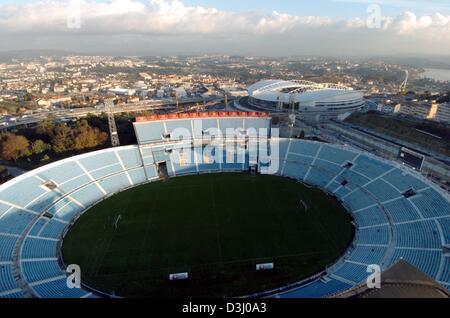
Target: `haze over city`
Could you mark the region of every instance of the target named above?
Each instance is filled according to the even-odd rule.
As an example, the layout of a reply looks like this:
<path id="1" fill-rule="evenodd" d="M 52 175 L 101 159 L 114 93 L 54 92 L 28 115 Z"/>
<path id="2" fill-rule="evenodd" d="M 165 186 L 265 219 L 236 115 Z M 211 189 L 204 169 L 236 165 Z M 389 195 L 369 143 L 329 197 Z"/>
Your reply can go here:
<path id="1" fill-rule="evenodd" d="M 211 316 L 221 313 L 309 313 L 303 304 L 313 304 L 312 313 L 330 307 L 332 318 L 340 316 L 326 298 L 341 299 L 346 315 L 366 313 L 353 307 L 361 298 L 450 298 L 450 0 L 4 0 L 0 2 L 0 309 L 13 298 L 23 298 L 22 302 L 35 298 L 53 298 L 50 309 L 64 318 L 67 308 L 81 308 L 84 303 L 102 305 L 117 312 L 118 304 L 132 304 L 128 312 L 136 312 L 135 303 L 115 300 L 145 298 L 143 313 L 201 313 Z M 72 298 L 83 298 L 75 306 L 65 305 Z"/>
<path id="2" fill-rule="evenodd" d="M 84 53 L 132 54 L 140 55 L 189 54 L 207 53 L 276 56 L 299 55 L 333 55 L 362 56 L 403 54 L 412 55 L 447 55 L 450 47 L 450 9 L 446 0 L 421 1 L 375 1 L 357 0 L 275 1 L 153 0 L 149 1 L 127 0 L 98 1 L 88 0 L 53 1 L 17 1 L 1 0 L 0 5 L 0 51 L 53 49 Z"/>

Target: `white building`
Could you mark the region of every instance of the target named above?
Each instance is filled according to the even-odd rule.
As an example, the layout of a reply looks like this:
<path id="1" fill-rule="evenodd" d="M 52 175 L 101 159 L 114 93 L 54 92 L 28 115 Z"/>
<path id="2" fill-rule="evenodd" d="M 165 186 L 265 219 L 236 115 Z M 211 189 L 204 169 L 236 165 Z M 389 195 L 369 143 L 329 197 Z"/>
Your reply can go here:
<path id="1" fill-rule="evenodd" d="M 266 110 L 284 110 L 289 111 L 293 108 L 302 117 L 307 120 L 320 121 L 325 119 L 334 118 L 350 114 L 355 111 L 360 109 L 364 106 L 365 102 L 362 92 L 353 90 L 352 88 L 337 84 L 319 83 L 301 80 L 297 81 L 266 80 L 253 84 L 248 88 L 249 102 L 252 106 Z"/>

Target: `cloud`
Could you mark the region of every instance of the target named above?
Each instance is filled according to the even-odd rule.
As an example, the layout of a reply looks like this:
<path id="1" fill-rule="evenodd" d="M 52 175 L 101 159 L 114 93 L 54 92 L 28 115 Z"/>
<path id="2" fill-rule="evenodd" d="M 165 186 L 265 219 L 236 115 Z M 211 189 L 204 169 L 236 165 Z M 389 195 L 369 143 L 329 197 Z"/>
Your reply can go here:
<path id="1" fill-rule="evenodd" d="M 438 13 L 425 16 L 418 16 L 408 11 L 397 17 L 381 17 L 381 29 L 368 29 L 365 18 L 357 17 L 346 20 L 333 20 L 327 17 L 315 16 L 301 16 L 277 12 L 265 14 L 258 12 L 235 12 L 200 6 L 189 6 L 178 0 L 152 0 L 146 3 L 135 0 L 114 0 L 106 2 L 97 2 L 93 0 L 66 0 L 7 5 L 0 5 L 0 40 L 12 49 L 28 47 L 43 46 L 71 49 L 82 45 L 95 51 L 95 45 L 108 49 L 114 48 L 120 49 L 123 44 L 140 46 L 157 51 L 157 44 L 170 46 L 175 51 L 202 51 L 214 51 L 219 52 L 225 49 L 229 51 L 255 53 L 263 51 L 268 54 L 277 54 L 283 51 L 287 54 L 300 53 L 309 53 L 322 54 L 337 52 L 354 52 L 367 50 L 419 52 L 434 44 L 434 50 L 447 53 L 450 43 L 450 17 Z M 80 24 L 78 29 L 74 23 L 78 17 Z M 18 39 L 27 41 L 21 43 Z"/>
<path id="2" fill-rule="evenodd" d="M 243 13 L 236 13 L 198 6 L 186 6 L 180 1 L 151 0 L 147 5 L 133 0 L 115 0 L 105 3 L 98 3 L 94 1 L 79 0 L 81 1 L 43 2 L 21 6 L 10 6 L 0 7 L 5 14 L 0 15 L 0 32 L 5 33 L 38 32 L 47 33 L 67 33 L 74 30 L 68 30 L 66 21 L 76 13 L 80 16 L 81 26 L 77 33 L 135 33 L 183 35 L 188 34 L 222 34 L 233 33 L 250 34 L 283 33 L 299 25 L 318 26 L 329 23 L 329 19 L 320 17 L 300 17 L 276 12 L 266 15 L 260 15 L 251 12 Z"/>

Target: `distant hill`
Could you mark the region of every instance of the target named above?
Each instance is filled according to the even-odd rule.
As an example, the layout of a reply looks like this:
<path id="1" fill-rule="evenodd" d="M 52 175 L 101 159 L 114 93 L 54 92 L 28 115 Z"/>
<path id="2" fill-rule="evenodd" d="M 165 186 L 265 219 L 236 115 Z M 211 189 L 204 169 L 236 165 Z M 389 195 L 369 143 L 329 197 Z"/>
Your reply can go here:
<path id="1" fill-rule="evenodd" d="M 14 59 L 20 59 L 35 58 L 41 56 L 51 56 L 60 57 L 68 55 L 75 54 L 75 53 L 62 50 L 13 50 L 9 51 L 0 51 L 0 63 L 6 63 L 10 62 Z"/>

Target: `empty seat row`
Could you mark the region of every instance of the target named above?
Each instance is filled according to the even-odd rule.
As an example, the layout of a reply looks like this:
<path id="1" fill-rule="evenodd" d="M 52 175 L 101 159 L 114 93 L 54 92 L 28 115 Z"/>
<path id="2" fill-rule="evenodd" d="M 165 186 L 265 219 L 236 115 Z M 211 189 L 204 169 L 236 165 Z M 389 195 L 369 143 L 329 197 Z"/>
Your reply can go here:
<path id="1" fill-rule="evenodd" d="M 321 280 L 315 281 L 306 285 L 288 292 L 277 295 L 281 298 L 308 298 L 315 297 L 313 298 L 326 297 L 336 293 L 347 289 L 352 286 L 335 279 L 332 279 L 326 282 Z"/>

